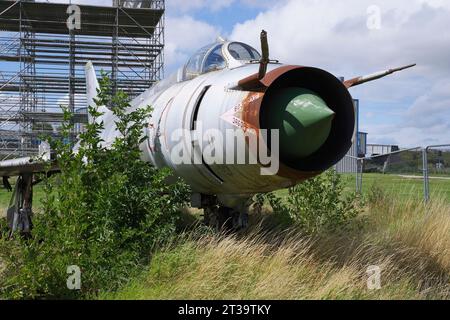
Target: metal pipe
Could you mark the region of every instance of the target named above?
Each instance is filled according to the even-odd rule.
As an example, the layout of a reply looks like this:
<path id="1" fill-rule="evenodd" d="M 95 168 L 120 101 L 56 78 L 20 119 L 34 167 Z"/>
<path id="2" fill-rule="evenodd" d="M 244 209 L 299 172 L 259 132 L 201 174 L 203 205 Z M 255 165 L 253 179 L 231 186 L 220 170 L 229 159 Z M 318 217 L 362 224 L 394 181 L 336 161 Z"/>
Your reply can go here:
<path id="1" fill-rule="evenodd" d="M 422 156 L 423 166 L 423 170 L 424 190 L 424 201 L 427 202 L 428 202 L 430 197 L 429 194 L 429 185 L 428 166 L 428 155 L 427 157 L 428 148 L 424 148 L 422 152 L 423 158 Z"/>

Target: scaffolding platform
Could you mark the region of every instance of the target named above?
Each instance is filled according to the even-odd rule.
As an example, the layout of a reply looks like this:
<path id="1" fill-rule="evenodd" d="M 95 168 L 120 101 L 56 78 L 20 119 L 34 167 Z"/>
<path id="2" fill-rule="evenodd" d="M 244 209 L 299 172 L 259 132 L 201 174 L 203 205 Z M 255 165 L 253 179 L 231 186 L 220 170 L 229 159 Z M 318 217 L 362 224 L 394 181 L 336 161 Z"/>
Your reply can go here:
<path id="1" fill-rule="evenodd" d="M 61 106 L 67 106 L 74 114 L 73 121 L 77 123 L 75 127 L 77 131 L 83 130 L 83 123 L 87 122 L 86 107 L 84 66 L 88 61 L 92 61 L 99 77 L 102 70 L 111 78 L 113 91 L 122 90 L 132 98 L 138 95 L 163 77 L 164 22 L 165 0 L 127 0 L 111 1 L 111 6 L 103 6 L 76 4 L 80 7 L 81 29 L 69 30 L 66 24 L 69 15 L 67 11 L 69 4 L 39 2 L 22 0 L 12 1 L 0 0 L 0 160 L 4 159 L 5 151 L 9 157 L 29 155 L 37 152 L 36 139 L 42 132 L 39 128 L 51 126 L 56 131 L 62 120 Z"/>
<path id="2" fill-rule="evenodd" d="M 87 5 L 79 5 L 81 13 L 81 30 L 75 30 L 75 34 L 93 36 L 110 36 L 112 26 L 114 26 L 117 18 L 120 22 L 119 37 L 147 37 L 152 35 L 156 28 L 164 13 L 164 9 L 141 8 L 137 9 L 132 8 L 110 7 Z M 66 12 L 69 4 L 19 1 L 20 5 L 10 6 L 18 1 L 8 1 L 2 0 L 0 3 L 0 12 L 6 12 L 0 16 L 0 31 L 20 31 L 20 19 L 27 19 L 27 28 L 31 28 L 36 33 L 67 34 L 67 27 L 66 23 L 68 15 Z"/>

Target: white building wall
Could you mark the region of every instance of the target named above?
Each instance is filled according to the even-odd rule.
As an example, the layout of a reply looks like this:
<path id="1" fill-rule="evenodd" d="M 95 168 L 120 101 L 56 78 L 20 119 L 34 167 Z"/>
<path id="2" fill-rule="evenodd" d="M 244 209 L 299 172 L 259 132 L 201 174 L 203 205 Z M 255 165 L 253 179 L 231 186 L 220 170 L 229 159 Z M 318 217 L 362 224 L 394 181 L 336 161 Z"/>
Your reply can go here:
<path id="1" fill-rule="evenodd" d="M 358 141 L 359 121 L 359 100 L 354 100 L 355 114 L 355 127 L 352 139 L 353 143 L 350 149 L 345 157 L 337 164 L 336 164 L 335 168 L 338 173 L 357 173 L 357 164 L 358 150 L 358 146 L 357 139 Z"/>

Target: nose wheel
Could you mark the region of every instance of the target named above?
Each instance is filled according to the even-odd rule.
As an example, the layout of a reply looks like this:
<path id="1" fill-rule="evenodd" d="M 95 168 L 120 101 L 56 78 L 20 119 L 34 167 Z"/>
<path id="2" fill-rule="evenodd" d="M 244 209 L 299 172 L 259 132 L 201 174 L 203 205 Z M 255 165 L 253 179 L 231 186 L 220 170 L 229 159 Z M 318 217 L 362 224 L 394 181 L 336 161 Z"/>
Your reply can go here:
<path id="1" fill-rule="evenodd" d="M 217 231 L 236 231 L 241 230 L 247 228 L 248 224 L 248 212 L 240 212 L 237 210 L 223 206 L 219 205 L 217 206 L 209 206 L 204 209 L 204 223 L 208 226 L 212 228 Z"/>

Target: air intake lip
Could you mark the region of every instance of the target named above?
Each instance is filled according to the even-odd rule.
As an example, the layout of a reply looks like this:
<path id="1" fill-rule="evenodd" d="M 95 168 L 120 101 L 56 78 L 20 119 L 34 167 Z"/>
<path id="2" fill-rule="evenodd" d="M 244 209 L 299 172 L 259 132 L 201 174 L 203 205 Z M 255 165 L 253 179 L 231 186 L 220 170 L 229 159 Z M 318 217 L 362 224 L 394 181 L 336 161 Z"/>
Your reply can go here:
<path id="1" fill-rule="evenodd" d="M 271 96 L 276 94 L 280 89 L 294 87 L 303 88 L 316 93 L 335 114 L 328 138 L 318 150 L 309 156 L 299 160 L 286 158 L 279 159 L 283 164 L 297 171 L 317 172 L 326 170 L 340 161 L 345 155 L 351 147 L 355 126 L 355 116 L 353 100 L 347 88 L 333 75 L 321 69 L 310 67 L 293 68 L 281 74 L 268 86 L 261 104 L 259 121 L 261 129 L 270 129 L 270 109 L 276 107 L 270 104 Z M 270 139 L 267 143 L 270 149 L 271 143 Z"/>

